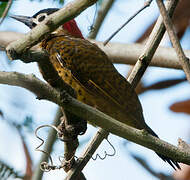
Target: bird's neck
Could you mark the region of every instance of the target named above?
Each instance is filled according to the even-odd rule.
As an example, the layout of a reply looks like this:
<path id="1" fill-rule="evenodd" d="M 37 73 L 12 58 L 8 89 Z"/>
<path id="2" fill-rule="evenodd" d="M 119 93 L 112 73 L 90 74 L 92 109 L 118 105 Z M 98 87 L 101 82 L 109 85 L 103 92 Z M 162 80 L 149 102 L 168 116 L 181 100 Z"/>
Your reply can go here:
<path id="1" fill-rule="evenodd" d="M 73 19 L 65 23 L 54 31 L 52 34 L 61 35 L 65 35 L 72 36 L 72 37 L 84 39 L 84 38 L 75 20 Z"/>

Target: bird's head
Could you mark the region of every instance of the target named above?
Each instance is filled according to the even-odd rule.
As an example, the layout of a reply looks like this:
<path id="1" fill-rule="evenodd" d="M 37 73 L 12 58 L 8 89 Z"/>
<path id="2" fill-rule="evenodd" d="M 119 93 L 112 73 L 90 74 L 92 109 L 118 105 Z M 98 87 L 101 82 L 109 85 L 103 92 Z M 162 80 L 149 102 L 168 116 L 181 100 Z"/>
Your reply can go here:
<path id="1" fill-rule="evenodd" d="M 41 10 L 32 16 L 30 18 L 29 16 L 15 15 L 9 16 L 23 23 L 29 27 L 31 29 L 32 29 L 38 25 L 39 23 L 43 22 L 46 18 L 47 17 L 52 14 L 59 10 L 58 8 L 49 8 Z M 83 40 L 83 36 L 80 30 L 77 25 L 76 21 L 74 19 L 67 22 L 62 25 L 63 29 L 67 31 L 67 32 L 73 36 L 78 38 L 82 38 Z"/>

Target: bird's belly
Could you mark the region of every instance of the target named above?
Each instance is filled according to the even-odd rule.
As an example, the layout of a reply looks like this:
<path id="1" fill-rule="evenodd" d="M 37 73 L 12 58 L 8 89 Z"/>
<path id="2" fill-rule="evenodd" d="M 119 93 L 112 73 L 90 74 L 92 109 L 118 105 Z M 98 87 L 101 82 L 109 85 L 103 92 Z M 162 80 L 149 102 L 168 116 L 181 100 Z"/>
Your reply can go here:
<path id="1" fill-rule="evenodd" d="M 85 89 L 73 76 L 70 70 L 67 69 L 63 67 L 59 64 L 53 63 L 54 67 L 63 81 L 72 87 L 75 91 L 77 96 L 77 100 L 96 108 L 106 114 L 107 114 L 115 119 L 116 119 L 121 122 L 129 125 L 136 128 L 141 129 L 144 127 L 144 124 L 142 123 L 139 124 L 138 122 L 131 113 L 127 113 L 119 107 L 108 98 L 99 94 L 93 93 L 88 90 Z"/>
<path id="2" fill-rule="evenodd" d="M 59 75 L 64 81 L 66 83 L 72 87 L 75 91 L 77 96 L 77 100 L 81 101 L 82 102 L 91 106 L 95 105 L 94 104 L 92 96 L 77 82 L 78 81 L 74 79 L 70 71 L 66 69 L 62 68 L 58 70 Z"/>

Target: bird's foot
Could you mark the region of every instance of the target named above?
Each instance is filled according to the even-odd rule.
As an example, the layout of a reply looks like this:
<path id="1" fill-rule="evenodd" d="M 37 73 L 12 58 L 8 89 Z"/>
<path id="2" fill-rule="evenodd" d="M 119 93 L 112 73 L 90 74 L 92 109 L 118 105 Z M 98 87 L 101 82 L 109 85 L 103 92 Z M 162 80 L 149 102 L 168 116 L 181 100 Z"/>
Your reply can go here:
<path id="1" fill-rule="evenodd" d="M 86 132 L 87 128 L 87 122 L 83 120 L 76 122 L 78 123 L 71 124 L 67 124 L 67 121 L 65 120 L 65 116 L 63 117 L 61 117 L 61 122 L 59 126 L 58 125 L 59 133 L 58 135 L 61 140 L 66 141 L 70 141 L 76 139 L 78 135 L 82 135 Z"/>
<path id="2" fill-rule="evenodd" d="M 70 95 L 67 91 L 63 90 L 60 91 L 61 100 L 63 103 L 67 103 L 71 101 L 72 99 Z"/>

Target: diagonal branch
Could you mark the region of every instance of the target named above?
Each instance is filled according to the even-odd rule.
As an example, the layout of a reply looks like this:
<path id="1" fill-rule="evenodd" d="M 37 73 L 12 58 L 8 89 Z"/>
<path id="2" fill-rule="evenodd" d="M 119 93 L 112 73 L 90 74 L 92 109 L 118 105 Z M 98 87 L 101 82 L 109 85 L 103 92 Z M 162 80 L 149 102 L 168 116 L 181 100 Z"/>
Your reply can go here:
<path id="1" fill-rule="evenodd" d="M 93 29 L 91 31 L 88 36 L 88 38 L 95 39 L 102 24 L 104 20 L 112 6 L 115 1 L 113 0 L 105 0 L 101 2 L 103 3 L 102 4 L 99 10 L 98 11 L 97 17 L 93 25 Z"/>
<path id="2" fill-rule="evenodd" d="M 132 20 L 134 19 L 132 18 L 135 18 L 139 13 L 140 15 L 140 11 L 141 12 L 148 7 L 149 7 L 152 2 L 152 0 L 147 0 L 142 7 L 138 10 L 130 17 L 129 18 L 123 25 L 120 26 L 122 27 L 120 27 L 106 40 L 105 40 L 103 44 L 104 44 L 104 46 L 108 44 L 108 41 L 109 43 L 111 39 L 121 30 Z"/>
<path id="3" fill-rule="evenodd" d="M 163 0 L 157 0 L 157 4 L 159 8 L 165 25 L 169 36 L 173 46 L 179 59 L 181 66 L 182 66 L 185 73 L 189 82 L 190 82 L 190 65 L 189 60 L 185 55 L 178 39 L 176 34 L 175 29 L 172 23 L 170 18 L 167 13 L 165 7 L 163 3 Z"/>
<path id="4" fill-rule="evenodd" d="M 28 49 L 39 42 L 43 39 L 50 33 L 66 22 L 72 19 L 78 15 L 87 8 L 95 3 L 98 0 L 76 0 L 74 1 L 69 3 L 61 9 L 58 11 L 54 13 L 47 18 L 41 23 L 32 30 L 22 38 L 9 44 L 6 49 L 8 57 L 13 60 L 15 59 L 19 59 L 21 54 L 27 49 Z"/>
<path id="5" fill-rule="evenodd" d="M 57 132 L 53 129 L 51 128 L 48 133 L 48 138 L 47 136 L 48 141 L 46 142 L 44 146 L 43 151 L 50 153 L 51 152 L 53 148 L 53 144 L 54 144 L 57 138 Z M 44 152 L 41 156 L 38 164 L 34 170 L 32 177 L 32 180 L 41 179 L 42 179 L 43 173 L 43 171 L 39 168 L 42 161 L 43 162 L 48 160 L 48 155 L 45 153 Z M 60 109 L 58 109 L 56 114 L 52 125 L 57 126 L 59 125 L 61 116 L 62 116 L 62 113 Z"/>
<path id="6" fill-rule="evenodd" d="M 160 42 L 164 35 L 165 31 L 165 27 L 161 16 L 160 16 L 157 21 L 152 32 L 149 37 L 145 45 L 145 49 L 143 53 L 139 58 L 132 71 L 128 79 L 129 82 L 131 82 L 132 86 L 135 88 L 142 77 L 144 73 L 149 65 L 155 52 L 158 47 Z M 172 16 L 172 14 L 173 14 L 178 1 L 179 0 L 176 0 L 172 1 L 168 1 L 167 6 L 169 10 L 169 15 Z"/>
<path id="7" fill-rule="evenodd" d="M 164 141 L 153 136 L 142 130 L 139 130 L 122 123 L 99 111 L 92 107 L 82 103 L 73 98 L 69 96 L 64 98 L 68 98 L 68 101 L 66 103 L 63 101 L 59 92 L 47 84 L 38 79 L 33 75 L 25 75 L 20 73 L 12 72 L 0 72 L 0 84 L 5 84 L 22 87 L 34 93 L 37 97 L 41 99 L 45 99 L 55 103 L 72 113 L 82 118 L 87 120 L 91 123 L 104 129 L 109 132 L 141 145 L 159 153 L 170 157 L 176 161 L 185 163 L 190 165 L 190 153 L 187 149 L 178 148 Z"/>
<path id="8" fill-rule="evenodd" d="M 99 129 L 92 139 L 91 140 L 86 147 L 86 148 L 82 154 L 79 158 L 76 165 L 73 167 L 71 169 L 67 174 L 65 180 L 75 180 L 78 175 L 83 169 L 92 157 L 92 156 L 94 153 L 98 148 L 102 142 L 102 141 L 108 137 L 109 133 L 109 132 L 101 128 L 99 128 Z"/>

